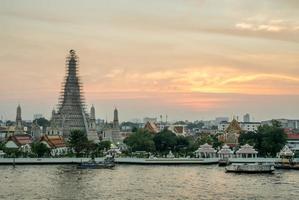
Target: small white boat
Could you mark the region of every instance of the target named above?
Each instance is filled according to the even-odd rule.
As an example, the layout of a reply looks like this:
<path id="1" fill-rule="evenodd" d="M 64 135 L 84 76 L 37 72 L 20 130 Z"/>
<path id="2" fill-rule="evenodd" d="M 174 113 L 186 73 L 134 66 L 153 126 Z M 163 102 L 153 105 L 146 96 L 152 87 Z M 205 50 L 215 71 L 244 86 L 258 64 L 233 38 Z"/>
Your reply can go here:
<path id="1" fill-rule="evenodd" d="M 243 173 L 271 173 L 275 170 L 274 165 L 275 164 L 263 163 L 253 163 L 251 164 L 244 163 L 240 164 L 233 164 L 226 167 L 226 172 Z"/>

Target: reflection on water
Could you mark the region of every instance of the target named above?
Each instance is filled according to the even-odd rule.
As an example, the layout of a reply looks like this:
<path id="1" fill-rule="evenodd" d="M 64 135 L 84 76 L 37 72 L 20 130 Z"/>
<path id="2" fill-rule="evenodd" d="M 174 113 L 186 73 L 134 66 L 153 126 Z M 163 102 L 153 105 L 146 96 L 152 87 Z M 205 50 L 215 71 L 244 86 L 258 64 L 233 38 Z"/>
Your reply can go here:
<path id="1" fill-rule="evenodd" d="M 59 165 L 54 166 L 17 166 L 14 168 L 11 166 L 0 166 L 0 199 L 108 199 L 214 199 L 298 199 L 299 189 L 299 171 L 277 171 L 273 174 L 259 175 L 230 174 L 224 173 L 224 169 L 217 166 L 149 166 L 119 165 L 113 170 L 106 169 L 88 170 L 77 170 L 75 166 L 67 165 Z"/>

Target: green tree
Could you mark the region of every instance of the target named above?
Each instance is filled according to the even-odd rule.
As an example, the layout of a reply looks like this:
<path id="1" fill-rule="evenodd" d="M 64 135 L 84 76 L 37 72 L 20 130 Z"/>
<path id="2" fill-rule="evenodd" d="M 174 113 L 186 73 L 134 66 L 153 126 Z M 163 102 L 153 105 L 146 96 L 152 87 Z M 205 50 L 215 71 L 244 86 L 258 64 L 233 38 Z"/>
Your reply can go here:
<path id="1" fill-rule="evenodd" d="M 241 132 L 239 137 L 239 141 L 240 145 L 243 145 L 247 144 L 251 145 L 255 147 L 259 147 L 260 145 L 261 139 L 261 135 L 259 133 L 250 131 L 248 132 Z"/>
<path id="2" fill-rule="evenodd" d="M 87 148 L 88 142 L 87 136 L 85 132 L 80 130 L 75 130 L 71 131 L 68 142 L 69 146 L 75 151 L 76 155 L 76 157 L 79 157 L 82 152 Z"/>
<path id="3" fill-rule="evenodd" d="M 189 138 L 182 136 L 177 136 L 176 138 L 176 142 L 175 151 L 182 155 L 186 155 L 186 153 L 187 153 L 191 143 L 189 139 Z"/>
<path id="4" fill-rule="evenodd" d="M 50 125 L 50 121 L 44 118 L 37 118 L 39 119 L 35 119 L 33 122 L 34 124 L 36 121 L 38 125 L 44 127 L 48 127 Z"/>
<path id="5" fill-rule="evenodd" d="M 241 146 L 247 143 L 254 146 L 254 148 L 258 151 L 261 156 L 270 156 L 274 157 L 283 147 L 286 143 L 286 139 L 287 137 L 280 125 L 277 121 L 273 121 L 272 126 L 266 125 L 261 126 L 255 134 L 255 132 L 241 133 L 239 138 L 239 142 Z"/>
<path id="6" fill-rule="evenodd" d="M 95 156 L 97 153 L 97 144 L 92 141 L 86 141 L 86 142 L 83 148 L 84 148 L 84 153 L 88 156 Z"/>
<path id="7" fill-rule="evenodd" d="M 47 126 L 48 128 L 50 125 L 50 121 L 44 118 L 37 118 L 39 119 L 35 119 L 33 122 L 33 123 L 37 122 L 37 124 L 43 128 L 43 132 L 45 132 Z"/>
<path id="8" fill-rule="evenodd" d="M 155 135 L 153 139 L 155 144 L 156 150 L 162 153 L 169 152 L 167 151 L 172 150 L 173 151 L 177 143 L 177 139 L 175 134 L 172 132 L 168 130 L 164 130 Z"/>
<path id="9" fill-rule="evenodd" d="M 217 133 L 216 135 L 212 135 L 210 136 L 212 140 L 212 144 L 213 148 L 218 149 L 219 148 L 220 149 L 223 145 L 224 143 L 218 139 L 219 135 Z"/>
<path id="10" fill-rule="evenodd" d="M 36 142 L 32 144 L 32 152 L 38 156 L 36 157 L 42 157 L 50 154 L 50 150 L 44 143 L 38 142 Z"/>
<path id="11" fill-rule="evenodd" d="M 12 121 L 8 120 L 7 122 L 6 120 L 6 126 L 14 126 L 15 123 Z"/>
<path id="12" fill-rule="evenodd" d="M 266 156 L 270 156 L 274 157 L 283 147 L 286 143 L 287 136 L 286 135 L 284 132 L 284 130 L 275 124 L 272 125 L 274 126 L 268 126 L 266 125 L 259 128 L 258 133 L 262 135 L 262 136 L 258 144 L 258 149 L 262 155 Z"/>
<path id="13" fill-rule="evenodd" d="M 98 151 L 99 149 L 101 151 L 106 149 L 106 150 L 110 149 L 111 145 L 111 142 L 109 141 L 101 141 L 101 142 L 97 144 Z"/>
<path id="14" fill-rule="evenodd" d="M 155 144 L 153 140 L 153 136 L 146 130 L 142 129 L 138 129 L 137 132 L 132 133 L 131 135 L 124 140 L 124 143 L 130 147 L 132 151 L 144 151 L 151 152 L 155 151 Z"/>
<path id="15" fill-rule="evenodd" d="M 4 142 L 0 142 L 0 150 L 4 150 L 5 148 L 5 143 Z"/>

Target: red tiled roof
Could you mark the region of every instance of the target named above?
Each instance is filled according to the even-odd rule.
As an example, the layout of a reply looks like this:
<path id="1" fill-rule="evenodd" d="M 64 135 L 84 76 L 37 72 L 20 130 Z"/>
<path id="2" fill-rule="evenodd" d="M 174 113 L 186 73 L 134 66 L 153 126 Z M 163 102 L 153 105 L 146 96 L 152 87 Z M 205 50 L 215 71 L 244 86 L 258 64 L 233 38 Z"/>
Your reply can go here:
<path id="1" fill-rule="evenodd" d="M 293 134 L 287 134 L 287 139 L 292 140 L 299 140 L 299 134 L 295 134 L 291 133 Z"/>
<path id="2" fill-rule="evenodd" d="M 40 141 L 42 142 L 43 141 L 47 142 L 51 148 L 53 148 L 66 147 L 63 137 L 58 135 L 44 135 L 41 139 Z"/>
<path id="3" fill-rule="evenodd" d="M 157 125 L 152 122 L 147 122 L 144 127 L 144 129 L 145 129 L 152 133 L 158 133 L 159 131 L 158 127 L 156 126 Z"/>
<path id="4" fill-rule="evenodd" d="M 175 126 L 174 129 L 175 132 L 178 133 L 182 134 L 184 132 L 184 128 L 181 126 Z"/>
<path id="5" fill-rule="evenodd" d="M 28 144 L 31 144 L 32 142 L 32 137 L 30 135 L 24 134 L 25 135 L 21 134 L 23 135 L 13 135 L 8 138 L 8 141 L 12 141 L 16 143 L 16 145 L 20 146 Z"/>

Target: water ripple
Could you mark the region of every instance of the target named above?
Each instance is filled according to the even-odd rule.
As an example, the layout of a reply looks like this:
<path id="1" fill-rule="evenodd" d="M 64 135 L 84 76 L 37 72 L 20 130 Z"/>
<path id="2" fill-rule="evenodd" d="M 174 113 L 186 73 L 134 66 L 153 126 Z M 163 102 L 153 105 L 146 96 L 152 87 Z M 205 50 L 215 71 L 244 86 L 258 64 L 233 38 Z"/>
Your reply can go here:
<path id="1" fill-rule="evenodd" d="M 216 166 L 145 166 L 123 165 L 117 166 L 115 170 L 77 170 L 75 166 L 67 166 L 59 165 L 57 166 L 17 166 L 15 169 L 10 166 L 0 166 L 0 199 L 43 199 L 52 200 L 83 199 L 120 199 L 124 200 L 141 199 L 169 199 L 173 200 L 198 199 L 261 199 L 296 199 L 299 192 L 299 171 L 288 171 L 284 170 L 275 172 L 273 175 L 260 175 L 228 174 L 224 172 L 224 169 Z"/>

